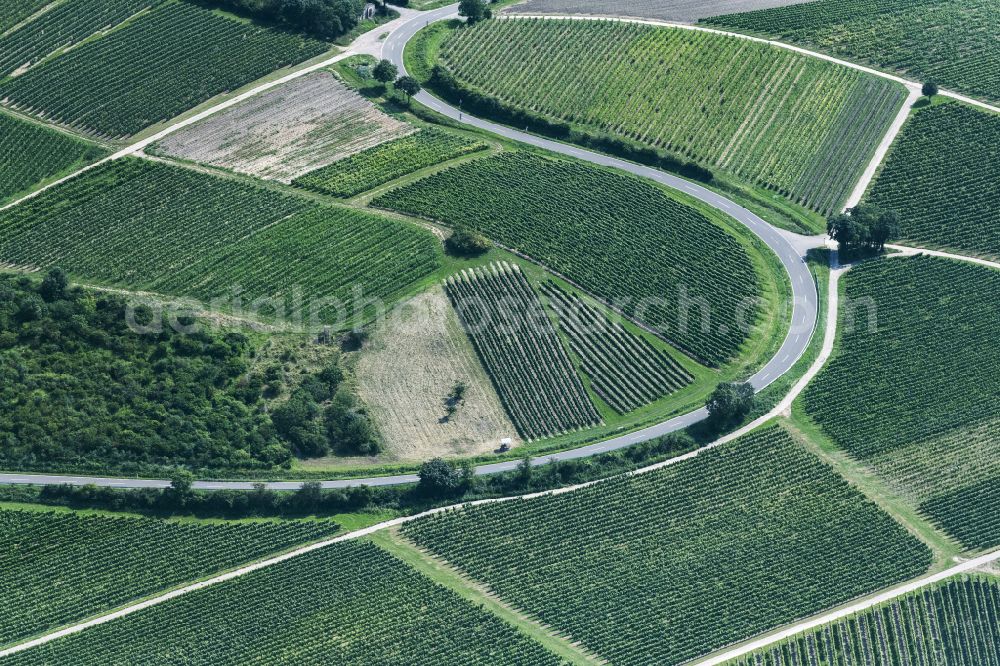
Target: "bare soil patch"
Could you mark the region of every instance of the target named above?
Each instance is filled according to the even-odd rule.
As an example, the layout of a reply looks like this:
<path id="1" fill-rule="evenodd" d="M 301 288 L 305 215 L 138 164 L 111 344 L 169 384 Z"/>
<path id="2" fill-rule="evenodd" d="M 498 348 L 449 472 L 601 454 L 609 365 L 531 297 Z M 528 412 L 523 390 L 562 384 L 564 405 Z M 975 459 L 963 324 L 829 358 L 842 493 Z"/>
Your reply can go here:
<path id="1" fill-rule="evenodd" d="M 371 147 L 412 133 L 417 129 L 382 112 L 369 101 L 346 86 L 331 73 L 319 71 L 285 84 L 167 137 L 155 146 L 154 152 L 287 183 L 308 172 L 328 165 Z"/>
<path id="2" fill-rule="evenodd" d="M 441 287 L 436 286 L 404 304 L 376 330 L 364 351 L 360 353 L 355 368 L 358 394 L 385 440 L 384 458 L 421 462 L 434 457 L 467 456 L 488 453 L 497 448 L 503 438 L 510 437 L 518 444 L 516 433 Z M 458 382 L 466 385 L 464 399 L 450 418 L 446 418 L 446 400 Z"/>

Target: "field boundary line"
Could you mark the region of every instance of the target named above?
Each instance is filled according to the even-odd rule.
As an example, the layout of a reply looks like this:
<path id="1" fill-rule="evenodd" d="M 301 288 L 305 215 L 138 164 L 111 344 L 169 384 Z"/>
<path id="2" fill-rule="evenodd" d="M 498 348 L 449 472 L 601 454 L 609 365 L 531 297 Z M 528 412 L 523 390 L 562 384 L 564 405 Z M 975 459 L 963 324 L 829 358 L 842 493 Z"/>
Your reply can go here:
<path id="1" fill-rule="evenodd" d="M 1000 262 L 983 259 L 971 256 L 952 253 L 907 245 L 887 244 L 887 248 L 897 251 L 899 254 L 888 256 L 900 256 L 909 257 L 923 255 L 971 263 L 988 267 L 993 269 L 1000 270 Z"/>
<path id="2" fill-rule="evenodd" d="M 900 110 L 885 134 L 872 159 L 844 205 L 844 210 L 857 206 L 861 201 L 885 159 L 888 153 L 910 116 L 913 106 L 922 96 L 920 91 L 913 88 L 907 87 L 908 95 L 904 101 Z"/>

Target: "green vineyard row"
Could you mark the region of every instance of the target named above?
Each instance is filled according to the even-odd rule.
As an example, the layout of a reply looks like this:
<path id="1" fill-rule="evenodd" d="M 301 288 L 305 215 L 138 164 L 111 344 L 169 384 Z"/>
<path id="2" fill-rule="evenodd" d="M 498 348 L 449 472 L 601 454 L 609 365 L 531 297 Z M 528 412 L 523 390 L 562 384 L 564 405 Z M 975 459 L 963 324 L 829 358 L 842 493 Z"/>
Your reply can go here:
<path id="1" fill-rule="evenodd" d="M 298 544 L 321 539 L 338 531 L 338 526 L 331 521 L 255 522 L 225 524 L 176 523 L 152 519 L 87 516 L 71 512 L 41 512 L 2 509 L 0 513 L 0 583 L 0 645 L 20 639 L 112 609 L 127 602 L 270 554 Z"/>
<path id="2" fill-rule="evenodd" d="M 295 180 L 294 184 L 309 190 L 338 197 L 347 198 L 373 189 L 378 186 L 424 168 L 468 154 L 488 149 L 488 145 L 481 141 L 465 139 L 454 134 L 431 128 L 365 150 L 328 166 L 309 173 Z"/>
<path id="3" fill-rule="evenodd" d="M 458 79 L 489 95 L 550 118 L 616 135 L 667 151 L 714 169 L 723 169 L 825 214 L 841 207 L 905 99 L 904 87 L 856 70 L 749 40 L 688 30 L 654 27 L 627 22 L 520 19 L 486 22 L 470 30 L 456 30 L 442 46 L 442 60 Z"/>
<path id="4" fill-rule="evenodd" d="M 718 366 L 737 355 L 759 313 L 753 299 L 759 294 L 760 280 L 743 245 L 698 210 L 682 203 L 650 183 L 584 164 L 550 159 L 523 152 L 510 152 L 453 167 L 374 199 L 375 205 L 478 230 L 497 242 L 537 260 L 627 314 L 638 317 L 657 334 L 703 362 Z"/>
<path id="5" fill-rule="evenodd" d="M 526 278 L 516 265 L 501 263 L 478 269 L 470 269 L 448 279 L 445 285 L 447 293 L 487 372 L 490 376 L 505 408 L 523 439 L 530 440 L 557 435 L 600 424 L 601 420 L 544 309 Z"/>
<path id="6" fill-rule="evenodd" d="M 332 545 L 168 602 L 133 615 L 0 660 L 0 666 L 28 666 L 58 663 L 80 666 L 103 666 L 110 663 L 149 664 L 181 663 L 191 666 L 241 666 L 255 664 L 366 666 L 373 664 L 404 664 L 412 666 L 557 666 L 560 661 L 514 628 L 422 576 L 375 545 L 353 541 Z"/>
<path id="7" fill-rule="evenodd" d="M 403 534 L 485 585 L 505 601 L 617 665 L 677 664 L 924 572 L 931 563 L 931 552 L 780 428 L 768 428 L 681 463 L 638 476 L 614 478 L 574 492 L 513 502 L 481 505 L 421 519 L 404 526 Z"/>
<path id="8" fill-rule="evenodd" d="M 620 414 L 627 413 L 676 391 L 691 383 L 694 379 L 679 363 L 641 337 L 630 332 L 620 324 L 609 321 L 597 308 L 549 281 L 541 287 L 558 316 L 559 326 L 568 338 L 572 349 L 581 360 L 583 370 L 589 376 L 594 392 Z"/>
<path id="9" fill-rule="evenodd" d="M 297 63 L 325 52 L 329 47 L 322 42 L 235 20 L 186 2 L 168 2 L 114 32 L 81 45 L 17 77 L 0 83 L 0 99 L 5 99 L 9 105 L 94 134 L 116 138 L 134 134 L 151 125 L 171 118 L 218 94 L 235 89 L 287 65 Z"/>

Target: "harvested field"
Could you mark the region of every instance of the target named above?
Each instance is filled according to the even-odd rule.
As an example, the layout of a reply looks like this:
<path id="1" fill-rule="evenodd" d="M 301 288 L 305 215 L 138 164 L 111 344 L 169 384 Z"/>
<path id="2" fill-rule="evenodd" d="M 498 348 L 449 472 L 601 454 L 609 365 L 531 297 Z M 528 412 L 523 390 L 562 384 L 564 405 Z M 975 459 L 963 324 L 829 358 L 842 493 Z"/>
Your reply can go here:
<path id="1" fill-rule="evenodd" d="M 328 72 L 315 72 L 247 101 L 167 138 L 156 146 L 155 150 L 176 157 L 288 183 L 299 176 L 385 142 L 413 133 L 416 128 L 381 112 L 373 104 L 350 89 Z"/>
<path id="2" fill-rule="evenodd" d="M 735 12 L 743 12 L 780 7 L 808 2 L 808 0 L 631 0 L 625 3 L 609 2 L 605 0 L 529 0 L 505 10 L 512 13 L 539 14 L 573 14 L 636 17 L 682 22 L 694 22 L 700 19 Z"/>
<path id="3" fill-rule="evenodd" d="M 356 368 L 359 395 L 377 424 L 384 439 L 386 455 L 403 460 L 424 460 L 437 456 L 466 456 L 491 452 L 505 436 L 516 440 L 516 429 L 509 419 L 441 287 L 436 286 L 404 304 L 375 331 L 369 346 L 360 356 Z M 446 422 L 445 401 L 458 381 L 467 386 L 463 403 Z"/>

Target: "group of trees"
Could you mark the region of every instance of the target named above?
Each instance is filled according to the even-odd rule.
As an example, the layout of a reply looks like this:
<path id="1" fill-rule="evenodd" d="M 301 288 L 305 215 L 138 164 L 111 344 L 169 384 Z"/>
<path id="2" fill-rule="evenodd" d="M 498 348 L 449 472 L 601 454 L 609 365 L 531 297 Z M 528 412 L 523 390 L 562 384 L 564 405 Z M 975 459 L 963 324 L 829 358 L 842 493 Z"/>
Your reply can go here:
<path id="1" fill-rule="evenodd" d="M 384 85 L 394 83 L 394 89 L 404 94 L 408 99 L 418 93 L 421 89 L 420 83 L 413 77 L 406 75 L 398 77 L 398 70 L 397 66 L 387 59 L 381 59 L 371 70 L 371 76 Z"/>
<path id="2" fill-rule="evenodd" d="M 239 13 L 280 25 L 325 39 L 332 39 L 347 33 L 357 25 L 360 19 L 366 0 L 209 0 L 209 4 L 216 4 Z"/>
<path id="3" fill-rule="evenodd" d="M 751 412 L 755 404 L 755 391 L 750 383 L 723 383 L 718 385 L 707 401 L 706 406 L 709 413 L 707 424 L 713 432 L 718 433 L 743 421 Z"/>
<path id="4" fill-rule="evenodd" d="M 827 228 L 829 236 L 838 243 L 842 253 L 848 254 L 856 252 L 883 252 L 886 243 L 900 233 L 899 216 L 893 211 L 884 210 L 869 204 L 861 204 L 849 209 L 845 214 L 839 214 L 829 218 Z"/>
<path id="5" fill-rule="evenodd" d="M 460 0 L 458 10 L 459 16 L 466 17 L 468 25 L 473 25 L 483 20 L 492 18 L 492 10 L 488 7 L 488 3 L 481 0 Z"/>
<path id="6" fill-rule="evenodd" d="M 120 296 L 72 288 L 64 271 L 54 268 L 39 282 L 26 277 L 0 277 L 0 404 L 0 463 L 12 468 L 157 473 L 177 466 L 200 470 L 252 470 L 288 466 L 293 456 L 310 457 L 335 452 L 339 454 L 372 454 L 378 450 L 379 438 L 351 392 L 342 387 L 343 373 L 336 358 L 316 372 L 297 373 L 293 382 L 278 362 L 262 370 L 251 369 L 255 349 L 248 337 L 238 332 L 219 332 L 200 325 L 195 331 L 177 331 L 166 318 L 158 332 L 141 334 L 129 328 L 129 321 L 148 327 L 154 314 L 148 307 L 130 307 Z M 181 324 L 195 324 L 194 320 L 182 317 Z"/>
<path id="7" fill-rule="evenodd" d="M 458 225 L 454 232 L 445 240 L 445 247 L 449 254 L 457 257 L 470 258 L 481 256 L 490 250 L 492 246 L 491 242 L 483 235 L 476 232 L 464 225 Z"/>

